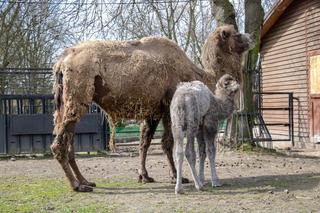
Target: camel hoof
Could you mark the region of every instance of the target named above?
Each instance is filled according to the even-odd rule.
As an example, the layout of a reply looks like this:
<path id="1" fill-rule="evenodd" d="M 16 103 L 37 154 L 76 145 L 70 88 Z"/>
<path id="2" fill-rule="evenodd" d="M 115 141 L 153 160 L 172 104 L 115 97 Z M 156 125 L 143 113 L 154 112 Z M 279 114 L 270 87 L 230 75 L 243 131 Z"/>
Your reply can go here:
<path id="1" fill-rule="evenodd" d="M 185 184 L 190 182 L 189 179 L 182 177 L 182 183 Z"/>
<path id="2" fill-rule="evenodd" d="M 189 179 L 182 177 L 182 184 L 185 184 L 190 183 Z M 172 177 L 171 182 L 172 184 L 176 184 L 176 178 L 174 177 Z"/>
<path id="3" fill-rule="evenodd" d="M 92 192 L 93 190 L 94 189 L 90 186 L 86 185 L 80 185 L 74 189 L 75 191 L 80 192 Z"/>
<path id="4" fill-rule="evenodd" d="M 139 179 L 138 182 L 141 183 L 150 183 L 155 182 L 155 180 L 147 175 L 139 175 Z"/>
<path id="5" fill-rule="evenodd" d="M 87 184 L 83 184 L 91 187 L 96 187 L 96 183 L 92 182 L 88 182 Z"/>
<path id="6" fill-rule="evenodd" d="M 96 184 L 94 182 L 90 182 L 86 180 L 84 180 L 80 181 L 81 186 L 82 185 L 86 185 L 92 187 L 96 187 Z"/>

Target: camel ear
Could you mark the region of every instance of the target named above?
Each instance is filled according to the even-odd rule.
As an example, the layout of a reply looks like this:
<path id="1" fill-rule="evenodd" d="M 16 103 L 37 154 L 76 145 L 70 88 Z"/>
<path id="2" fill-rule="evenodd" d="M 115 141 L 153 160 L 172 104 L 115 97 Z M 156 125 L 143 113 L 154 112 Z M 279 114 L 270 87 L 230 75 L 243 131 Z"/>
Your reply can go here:
<path id="1" fill-rule="evenodd" d="M 223 88 L 223 84 L 222 86 L 220 79 L 216 84 L 216 89 L 222 89 Z"/>
<path id="2" fill-rule="evenodd" d="M 230 33 L 224 30 L 222 30 L 220 34 L 221 37 L 223 41 L 227 40 L 229 38 L 230 34 Z"/>

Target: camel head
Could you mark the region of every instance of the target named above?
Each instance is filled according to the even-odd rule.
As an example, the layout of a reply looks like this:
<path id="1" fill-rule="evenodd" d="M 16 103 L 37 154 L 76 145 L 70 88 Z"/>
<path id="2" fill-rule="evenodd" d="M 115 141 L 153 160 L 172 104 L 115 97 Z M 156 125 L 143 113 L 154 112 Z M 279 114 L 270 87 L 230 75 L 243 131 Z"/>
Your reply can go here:
<path id="1" fill-rule="evenodd" d="M 255 44 L 255 42 L 253 38 L 254 37 L 247 33 L 243 34 L 240 33 L 235 30 L 233 25 L 223 25 L 225 26 L 218 27 L 216 30 L 217 36 L 219 36 L 218 41 L 219 39 L 220 45 L 221 47 L 232 52 L 238 53 L 240 55 L 245 52 L 250 50 L 250 49 L 254 48 Z"/>
<path id="2" fill-rule="evenodd" d="M 235 78 L 228 74 L 224 74 L 218 81 L 216 85 L 216 93 L 223 94 L 227 95 L 228 96 L 233 98 L 237 92 L 240 88 L 240 84 L 235 80 Z"/>

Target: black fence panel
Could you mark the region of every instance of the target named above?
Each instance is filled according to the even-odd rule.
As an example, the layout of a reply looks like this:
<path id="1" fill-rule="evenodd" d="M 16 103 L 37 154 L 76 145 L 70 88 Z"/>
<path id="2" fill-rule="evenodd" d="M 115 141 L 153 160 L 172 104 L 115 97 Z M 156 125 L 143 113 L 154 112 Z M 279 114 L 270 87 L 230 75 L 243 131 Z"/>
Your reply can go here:
<path id="1" fill-rule="evenodd" d="M 50 153 L 50 145 L 53 140 L 52 131 L 53 133 L 53 117 L 52 112 L 54 111 L 53 96 L 51 95 L 5 95 L 0 97 L 0 154 L 7 154 L 11 155 L 18 154 Z M 101 151 L 106 149 L 107 133 L 105 116 L 102 114 L 97 106 L 94 105 L 90 106 L 87 114 L 81 118 L 80 122 L 76 124 L 74 141 L 76 152 L 84 152 Z"/>
<path id="2" fill-rule="evenodd" d="M 0 115 L 0 154 L 5 154 L 7 153 L 6 142 L 6 116 L 4 115 Z"/>

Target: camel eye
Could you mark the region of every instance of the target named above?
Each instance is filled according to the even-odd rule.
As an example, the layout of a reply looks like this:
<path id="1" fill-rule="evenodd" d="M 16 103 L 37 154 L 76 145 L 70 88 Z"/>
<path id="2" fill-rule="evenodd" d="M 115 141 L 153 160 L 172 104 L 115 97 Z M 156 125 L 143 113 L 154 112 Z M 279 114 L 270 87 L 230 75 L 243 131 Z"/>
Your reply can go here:
<path id="1" fill-rule="evenodd" d="M 241 39 L 241 34 L 235 34 L 234 37 L 236 40 L 240 41 Z"/>

